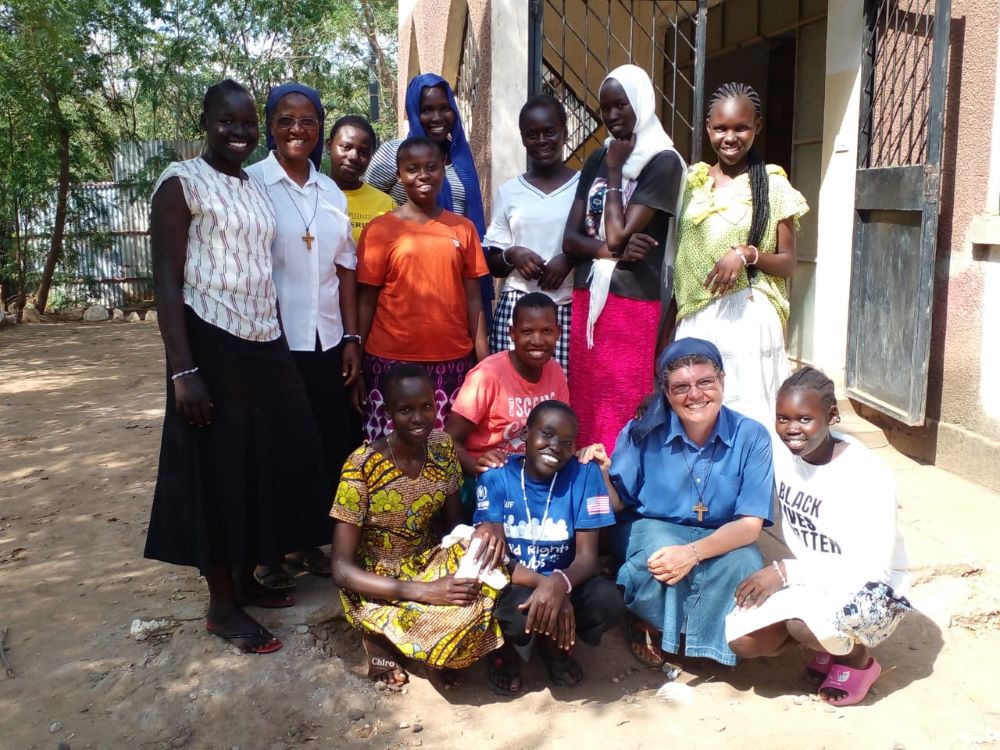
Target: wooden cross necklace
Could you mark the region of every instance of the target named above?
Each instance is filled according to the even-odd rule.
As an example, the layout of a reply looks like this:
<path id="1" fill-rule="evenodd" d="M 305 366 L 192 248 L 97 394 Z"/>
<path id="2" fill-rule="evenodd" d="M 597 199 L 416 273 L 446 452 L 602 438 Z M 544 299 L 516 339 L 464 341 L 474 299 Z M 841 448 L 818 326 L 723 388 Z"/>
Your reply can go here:
<path id="1" fill-rule="evenodd" d="M 311 235 L 310 229 L 318 211 L 318 203 L 319 189 L 318 185 L 314 185 L 315 191 L 315 196 L 313 213 L 307 223 L 294 198 L 282 180 L 280 183 L 288 196 L 291 203 L 300 217 L 305 226 L 305 233 L 301 238 L 306 244 L 307 250 L 311 251 L 312 243 L 316 236 Z"/>
<path id="2" fill-rule="evenodd" d="M 689 473 L 698 501 L 696 505 L 691 510 L 697 514 L 697 519 L 699 524 L 703 522 L 704 514 L 708 512 L 709 508 L 704 502 L 705 495 L 712 472 L 714 468 L 714 456 L 718 443 L 713 444 L 713 449 L 709 461 L 710 463 L 709 468 L 704 478 L 704 482 L 695 479 L 693 470 L 693 466 L 688 460 L 686 450 L 682 450 L 682 454 Z"/>

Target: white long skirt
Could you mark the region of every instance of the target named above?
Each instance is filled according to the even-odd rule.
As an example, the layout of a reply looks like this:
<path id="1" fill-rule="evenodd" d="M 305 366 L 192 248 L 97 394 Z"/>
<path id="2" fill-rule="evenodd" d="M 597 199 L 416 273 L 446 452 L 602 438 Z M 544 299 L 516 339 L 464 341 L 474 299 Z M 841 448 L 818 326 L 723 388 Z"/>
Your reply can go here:
<path id="1" fill-rule="evenodd" d="M 767 297 L 759 291 L 750 300 L 750 289 L 746 288 L 717 299 L 701 310 L 683 319 L 678 326 L 675 339 L 692 337 L 708 340 L 718 347 L 723 357 L 725 374 L 724 401 L 725 405 L 763 424 L 770 432 L 774 432 L 777 390 L 790 373 L 782 325 L 776 310 Z"/>
<path id="2" fill-rule="evenodd" d="M 754 632 L 774 623 L 795 619 L 802 620 L 828 653 L 836 655 L 848 654 L 855 645 L 855 640 L 839 629 L 836 623 L 837 612 L 851 597 L 851 587 L 847 586 L 837 591 L 829 591 L 817 585 L 791 585 L 777 591 L 758 607 L 731 610 L 726 619 L 726 638 L 728 643 L 741 636 Z"/>

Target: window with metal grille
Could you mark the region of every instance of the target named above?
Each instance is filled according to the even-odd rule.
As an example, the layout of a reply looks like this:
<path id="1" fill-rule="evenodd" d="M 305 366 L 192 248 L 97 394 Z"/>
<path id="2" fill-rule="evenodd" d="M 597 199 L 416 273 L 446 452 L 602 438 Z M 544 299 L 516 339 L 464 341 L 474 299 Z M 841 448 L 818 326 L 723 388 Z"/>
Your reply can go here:
<path id="1" fill-rule="evenodd" d="M 546 64 L 543 71 L 542 92 L 552 96 L 562 102 L 567 114 L 567 123 L 568 137 L 565 144 L 564 160 L 584 144 L 597 130 L 600 124 L 595 113 L 590 112 L 585 104 L 561 81 L 557 74 Z"/>
<path id="2" fill-rule="evenodd" d="M 473 123 L 473 113 L 475 108 L 478 88 L 478 51 L 474 33 L 467 10 L 463 34 L 463 43 L 461 57 L 457 77 L 455 94 L 460 116 L 468 139 L 471 141 L 471 134 Z"/>

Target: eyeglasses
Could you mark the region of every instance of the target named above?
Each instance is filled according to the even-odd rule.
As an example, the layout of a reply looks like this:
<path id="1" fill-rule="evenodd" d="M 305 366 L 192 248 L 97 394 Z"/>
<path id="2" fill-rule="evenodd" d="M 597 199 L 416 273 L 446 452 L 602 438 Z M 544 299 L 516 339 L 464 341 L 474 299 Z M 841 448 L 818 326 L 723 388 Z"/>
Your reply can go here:
<path id="1" fill-rule="evenodd" d="M 684 383 L 664 384 L 667 391 L 673 396 L 682 396 L 688 394 L 692 388 L 696 388 L 701 392 L 710 392 L 718 389 L 719 378 L 718 375 L 702 378 L 693 383 Z"/>
<path id="2" fill-rule="evenodd" d="M 320 122 L 316 119 L 311 117 L 302 117 L 298 118 L 287 116 L 283 116 L 276 119 L 274 122 L 275 127 L 284 130 L 290 129 L 297 124 L 305 129 L 312 130 L 318 128 Z"/>

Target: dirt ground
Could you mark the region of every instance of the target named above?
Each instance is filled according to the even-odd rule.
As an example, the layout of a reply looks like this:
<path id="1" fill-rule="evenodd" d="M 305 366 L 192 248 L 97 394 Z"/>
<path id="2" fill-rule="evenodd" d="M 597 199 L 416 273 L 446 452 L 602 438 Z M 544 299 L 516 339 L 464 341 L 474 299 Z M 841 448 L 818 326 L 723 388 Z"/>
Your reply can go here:
<path id="1" fill-rule="evenodd" d="M 617 630 L 597 649 L 579 648 L 588 679 L 577 689 L 550 688 L 536 664 L 526 670 L 528 693 L 516 700 L 496 698 L 485 686 L 485 667 L 472 667 L 461 690 L 445 699 L 417 676 L 403 694 L 379 692 L 363 678 L 363 654 L 358 637 L 345 628 L 332 584 L 312 576 L 300 578 L 299 607 L 259 615 L 286 642 L 283 651 L 269 656 L 243 656 L 202 630 L 207 591 L 195 572 L 142 559 L 142 547 L 155 477 L 163 400 L 163 354 L 155 325 L 140 323 L 58 323 L 0 329 L 0 628 L 9 627 L 7 657 L 17 676 L 0 676 L 0 750 L 31 748 L 190 748 L 283 750 L 287 748 L 575 748 L 814 748 L 967 748 L 1000 746 L 1000 704 L 995 678 L 1000 671 L 1000 635 L 995 617 L 956 619 L 953 613 L 913 614 L 876 653 L 885 671 L 864 705 L 839 709 L 814 701 L 797 653 L 730 669 L 688 665 L 670 702 L 655 695 L 666 679 L 658 670 L 638 670 Z M 913 602 L 962 600 L 958 586 L 965 571 L 950 578 L 928 575 L 913 590 Z M 140 641 L 129 634 L 135 620 L 169 620 L 162 633 Z M 996 526 L 1000 511 L 994 506 L 983 520 Z"/>

